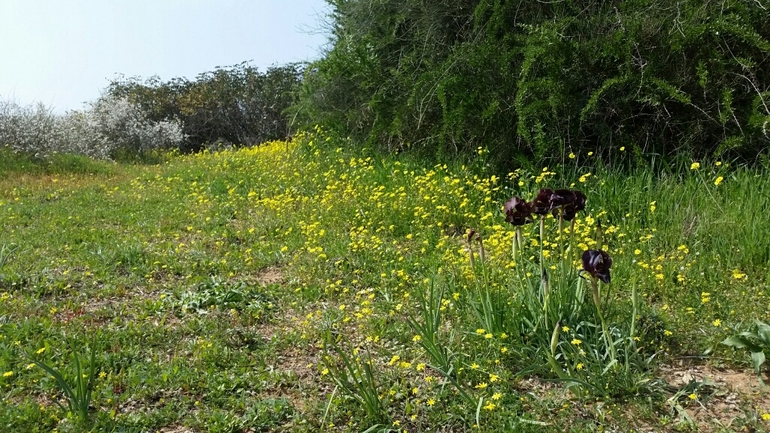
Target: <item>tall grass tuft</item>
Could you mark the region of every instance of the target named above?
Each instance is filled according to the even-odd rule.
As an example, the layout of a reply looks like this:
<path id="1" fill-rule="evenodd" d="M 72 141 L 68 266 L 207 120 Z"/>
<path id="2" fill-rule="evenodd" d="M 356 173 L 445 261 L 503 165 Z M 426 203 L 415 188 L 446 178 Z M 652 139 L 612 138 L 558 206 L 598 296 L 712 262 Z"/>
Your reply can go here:
<path id="1" fill-rule="evenodd" d="M 67 403 L 66 409 L 58 400 L 54 400 L 58 406 L 69 413 L 76 415 L 80 421 L 88 424 L 90 420 L 92 394 L 94 389 L 96 376 L 98 369 L 96 358 L 99 347 L 99 339 L 95 333 L 89 347 L 90 354 L 86 366 L 78 352 L 78 348 L 74 340 L 70 340 L 70 348 L 72 352 L 72 370 L 69 381 L 65 376 L 66 374 L 29 354 L 30 361 L 45 371 L 55 379 L 57 387 L 63 393 Z"/>

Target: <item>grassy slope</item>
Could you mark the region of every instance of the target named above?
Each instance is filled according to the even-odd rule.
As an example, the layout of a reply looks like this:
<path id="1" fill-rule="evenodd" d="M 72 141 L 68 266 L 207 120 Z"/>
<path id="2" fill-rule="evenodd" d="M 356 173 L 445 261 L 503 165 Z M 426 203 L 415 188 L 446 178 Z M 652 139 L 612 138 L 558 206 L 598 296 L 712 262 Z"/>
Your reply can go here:
<path id="1" fill-rule="evenodd" d="M 275 143 L 255 149 L 176 158 L 159 167 L 81 163 L 53 170 L 15 169 L 6 157 L 0 168 L 0 244 L 14 247 L 9 262 L 0 269 L 0 382 L 6 403 L 0 407 L 0 425 L 11 431 L 79 431 L 54 404 L 56 385 L 42 370 L 30 367 L 29 355 L 69 372 L 72 364 L 68 340 L 75 340 L 84 354 L 91 335 L 99 334 L 99 375 L 94 396 L 96 431 L 138 431 L 183 425 L 199 431 L 362 429 L 374 424 L 420 431 L 436 425 L 455 431 L 472 430 L 476 423 L 486 430 L 542 430 L 541 422 L 563 431 L 642 427 L 673 428 L 685 419 L 677 409 L 695 408 L 717 391 L 705 387 L 693 393 L 698 398 L 667 400 L 676 390 L 662 383 L 659 367 L 713 348 L 717 354 L 703 362 L 748 368 L 743 355 L 724 350 L 717 342 L 767 314 L 768 232 L 762 225 L 768 205 L 767 180 L 755 172 L 712 165 L 659 177 L 644 170 L 630 177 L 591 167 L 591 158 L 571 160 L 560 172 L 514 173 L 502 178 L 485 173 L 481 161 L 472 167 L 425 167 L 412 160 L 351 155 L 334 148 L 321 132 L 309 144 Z M 514 193 L 531 199 L 539 187 L 575 185 L 589 196 L 588 210 L 576 221 L 575 234 L 560 243 L 554 219 L 547 219 L 545 257 L 555 258 L 570 240 L 573 252 L 595 245 L 595 222 L 602 220 L 605 247 L 613 257 L 613 284 L 604 308 L 610 327 L 620 340 L 629 333 L 632 288 L 639 293 L 635 341 L 631 347 L 633 365 L 624 370 L 611 365 L 588 297 L 558 336 L 558 367 L 589 386 L 565 393 L 545 359 L 555 317 L 546 329 L 532 330 L 520 318 L 528 317 L 526 288 L 539 288 L 537 225 L 524 226 L 526 245 L 516 265 L 511 255 L 512 227 L 504 223 L 500 205 Z M 446 380 L 406 320 L 419 317 L 418 301 L 431 285 L 443 291 L 438 341 L 448 352 L 457 386 Z M 548 261 L 555 292 L 572 293 L 578 285 L 576 264 Z M 730 428 L 763 426 L 760 415 L 770 408 L 744 399 Z M 483 234 L 486 260 L 470 267 L 464 236 L 469 227 Z M 365 378 L 368 365 L 378 399 L 355 401 L 368 391 L 354 377 Z M 485 293 L 501 320 L 490 323 L 481 306 Z"/>

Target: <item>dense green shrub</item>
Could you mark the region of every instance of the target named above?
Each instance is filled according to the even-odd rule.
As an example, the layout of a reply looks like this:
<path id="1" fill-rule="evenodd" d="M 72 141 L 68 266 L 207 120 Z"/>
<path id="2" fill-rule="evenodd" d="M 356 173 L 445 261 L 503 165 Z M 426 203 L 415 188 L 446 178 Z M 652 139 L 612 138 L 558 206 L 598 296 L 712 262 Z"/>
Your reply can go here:
<path id="1" fill-rule="evenodd" d="M 183 78 L 177 78 L 164 82 L 157 77 L 152 77 L 144 81 L 138 78 L 118 78 L 107 87 L 107 94 L 117 97 L 124 97 L 141 107 L 151 120 L 158 122 L 177 118 L 181 121 L 186 138 L 180 149 L 184 151 L 195 151 L 212 144 L 241 145 L 252 145 L 271 140 L 285 138 L 290 134 L 290 123 L 283 113 L 292 101 L 292 93 L 300 81 L 301 67 L 297 64 L 269 68 L 263 73 L 246 62 L 231 67 L 219 68 L 213 71 L 200 74 L 193 81 Z"/>
<path id="2" fill-rule="evenodd" d="M 300 99 L 294 110 L 307 123 L 322 123 L 338 131 L 390 151 L 414 146 L 432 152 L 468 152 L 484 145 L 503 161 L 518 157 L 562 158 L 568 153 L 588 149 L 608 155 L 611 149 L 626 146 L 638 155 L 707 155 L 754 156 L 766 150 L 770 134 L 770 13 L 767 1 L 719 0 L 714 1 L 686 0 L 672 2 L 661 0 L 532 2 L 495 0 L 446 0 L 438 3 L 409 0 L 328 0 L 331 6 L 332 45 L 324 57 L 307 68 Z"/>

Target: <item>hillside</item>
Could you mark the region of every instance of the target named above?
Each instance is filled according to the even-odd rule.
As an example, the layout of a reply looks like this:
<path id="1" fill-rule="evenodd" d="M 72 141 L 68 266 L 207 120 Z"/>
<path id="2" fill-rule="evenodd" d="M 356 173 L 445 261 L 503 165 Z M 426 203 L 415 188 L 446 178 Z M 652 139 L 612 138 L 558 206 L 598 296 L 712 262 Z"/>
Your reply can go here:
<path id="1" fill-rule="evenodd" d="M 380 156 L 365 149 L 354 152 L 320 129 L 287 142 L 274 142 L 248 149 L 170 157 L 157 166 L 85 161 L 54 168 L 0 166 L 0 386 L 4 392 L 0 426 L 2 431 L 85 431 L 75 407 L 68 417 L 55 403 L 68 404 L 61 385 L 39 365 L 50 367 L 72 386 L 94 364 L 91 408 L 85 410 L 94 431 L 364 431 L 465 431 L 674 431 L 691 428 L 701 431 L 766 431 L 770 417 L 770 398 L 753 373 L 748 352 L 730 349 L 720 342 L 768 318 L 768 173 L 718 161 L 692 161 L 681 167 L 625 173 L 609 168 L 588 153 L 572 155 L 562 167 L 530 172 L 512 167 L 509 174 L 490 173 L 483 148 L 467 163 L 429 166 L 408 156 Z M 503 206 L 511 196 L 534 200 L 542 188 L 580 190 L 588 199 L 571 223 L 551 214 L 518 227 L 507 222 Z M 591 262 L 612 274 L 607 285 L 600 269 L 582 271 L 584 250 L 600 250 L 612 258 Z"/>

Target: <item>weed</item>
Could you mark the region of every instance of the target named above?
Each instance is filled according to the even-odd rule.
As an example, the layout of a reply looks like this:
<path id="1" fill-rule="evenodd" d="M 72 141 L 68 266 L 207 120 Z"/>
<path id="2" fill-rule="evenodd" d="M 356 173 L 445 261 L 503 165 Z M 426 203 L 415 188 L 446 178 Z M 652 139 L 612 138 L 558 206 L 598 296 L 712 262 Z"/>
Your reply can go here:
<path id="1" fill-rule="evenodd" d="M 724 340 L 722 344 L 738 349 L 745 349 L 749 351 L 751 360 L 760 382 L 764 383 L 762 379 L 761 368 L 766 359 L 766 351 L 770 351 L 770 325 L 761 321 L 757 320 L 751 330 L 742 332 L 737 335 L 731 336 Z"/>
<path id="2" fill-rule="evenodd" d="M 362 358 L 359 350 L 350 351 L 346 348 L 341 348 L 333 335 L 328 331 L 324 338 L 325 342 L 323 364 L 326 368 L 330 377 L 347 396 L 353 398 L 365 411 L 370 422 L 377 423 L 388 420 L 386 403 L 381 396 L 381 392 L 378 385 L 371 355 L 366 351 L 366 359 Z"/>
<path id="3" fill-rule="evenodd" d="M 7 246 L 8 245 L 2 245 L 0 248 L 0 269 L 2 269 L 8 262 L 11 258 L 13 254 L 15 248 Z"/>
<path id="4" fill-rule="evenodd" d="M 209 309 L 216 308 L 244 313 L 257 320 L 263 320 L 267 318 L 274 305 L 270 296 L 265 293 L 257 287 L 252 287 L 243 282 L 226 282 L 217 277 L 212 277 L 207 281 L 199 284 L 195 289 L 181 293 L 175 303 L 182 313 L 188 312 L 196 312 L 200 314 L 207 314 Z"/>
<path id="5" fill-rule="evenodd" d="M 65 377 L 65 373 L 38 359 L 32 355 L 28 355 L 31 362 L 41 368 L 53 377 L 59 390 L 63 393 L 67 403 L 67 408 L 61 405 L 58 400 L 54 400 L 62 409 L 72 414 L 76 414 L 81 422 L 90 423 L 91 402 L 98 366 L 96 360 L 96 355 L 99 349 L 98 344 L 98 338 L 95 333 L 89 346 L 90 354 L 88 360 L 87 369 L 78 353 L 76 342 L 70 339 L 70 347 L 72 351 L 72 371 L 69 380 Z"/>

